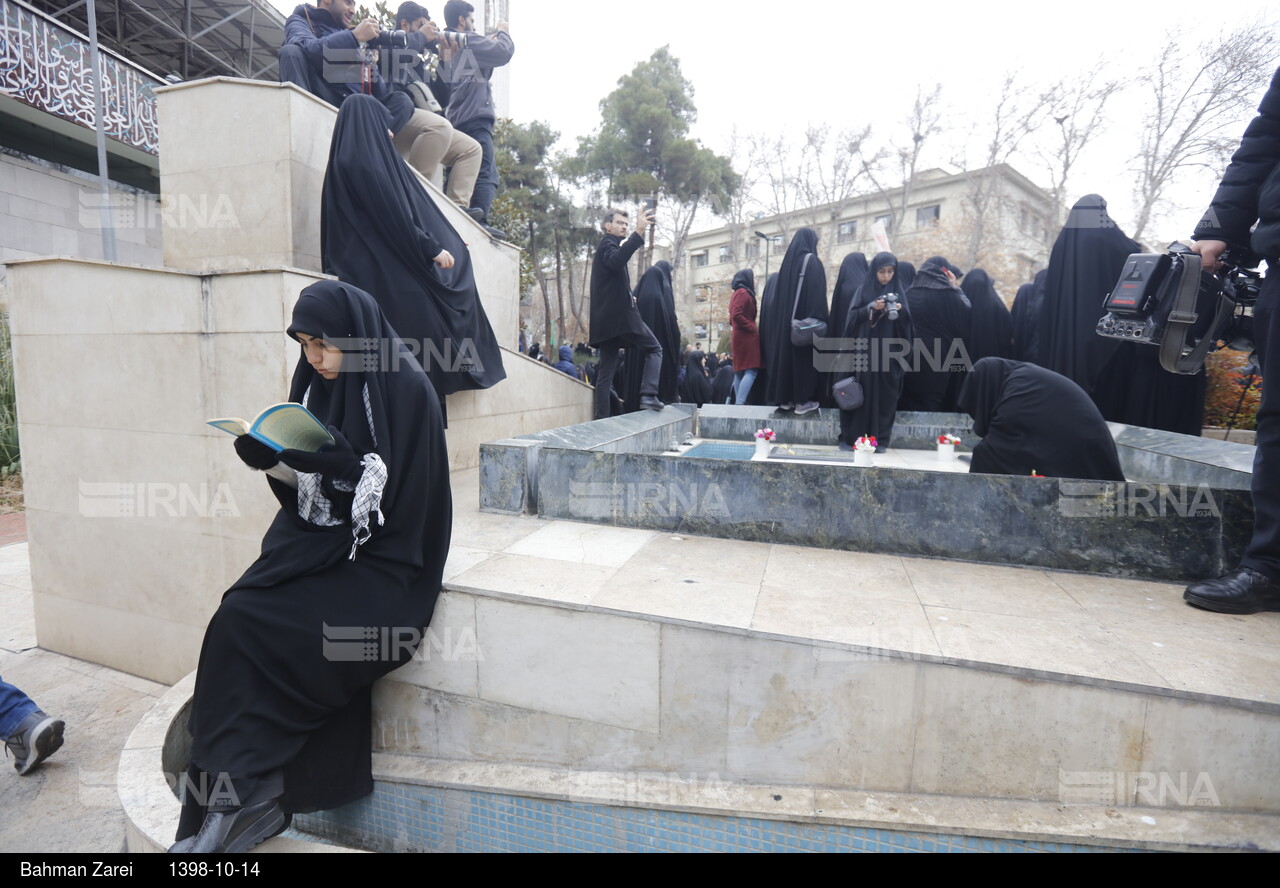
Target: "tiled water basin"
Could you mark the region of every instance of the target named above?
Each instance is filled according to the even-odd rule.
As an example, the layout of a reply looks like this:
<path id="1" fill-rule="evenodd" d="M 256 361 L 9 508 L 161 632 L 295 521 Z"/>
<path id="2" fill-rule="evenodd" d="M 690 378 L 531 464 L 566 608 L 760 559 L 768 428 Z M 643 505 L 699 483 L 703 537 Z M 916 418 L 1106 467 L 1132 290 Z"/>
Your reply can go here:
<path id="1" fill-rule="evenodd" d="M 969 473 L 968 454 L 940 458 L 935 450 L 889 448 L 886 452 L 874 455 L 874 468 L 909 469 L 936 472 Z M 829 445 L 797 445 L 775 444 L 770 449 L 769 461 L 803 462 L 825 465 L 836 465 L 859 469 L 854 463 L 854 454 Z M 729 441 L 693 439 L 688 447 L 668 454 L 696 458 L 750 461 L 755 453 L 755 445 Z"/>

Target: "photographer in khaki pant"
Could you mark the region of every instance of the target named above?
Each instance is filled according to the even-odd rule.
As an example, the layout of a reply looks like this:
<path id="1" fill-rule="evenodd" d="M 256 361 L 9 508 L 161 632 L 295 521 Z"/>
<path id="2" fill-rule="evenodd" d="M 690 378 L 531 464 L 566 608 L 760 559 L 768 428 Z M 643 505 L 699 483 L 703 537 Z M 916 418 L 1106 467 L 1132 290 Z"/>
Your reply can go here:
<path id="1" fill-rule="evenodd" d="M 1230 247 L 1266 260 L 1267 271 L 1254 314 L 1254 336 L 1263 379 L 1261 405 L 1257 423 L 1257 449 L 1252 479 L 1254 531 L 1237 571 L 1222 577 L 1192 584 L 1186 589 L 1185 600 L 1196 607 L 1223 613 L 1244 614 L 1280 610 L 1280 304 L 1280 178 L 1280 70 L 1277 71 L 1259 107 L 1259 115 L 1250 123 L 1206 214 L 1195 229 L 1193 250 L 1201 255 L 1206 269 L 1217 269 L 1221 255 Z"/>

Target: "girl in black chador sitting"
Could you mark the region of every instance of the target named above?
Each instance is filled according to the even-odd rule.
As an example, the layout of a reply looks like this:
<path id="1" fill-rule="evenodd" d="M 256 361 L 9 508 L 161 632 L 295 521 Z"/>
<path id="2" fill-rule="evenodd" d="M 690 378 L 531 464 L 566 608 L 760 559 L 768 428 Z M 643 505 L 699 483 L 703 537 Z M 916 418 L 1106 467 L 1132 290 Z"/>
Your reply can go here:
<path id="1" fill-rule="evenodd" d="M 225 595 L 206 632 L 191 711 L 192 761 L 174 852 L 241 853 L 286 828 L 291 814 L 348 804 L 372 791 L 370 686 L 409 659 L 433 612 L 450 543 L 452 512 L 447 452 L 438 397 L 430 381 L 367 293 L 340 282 L 321 282 L 302 291 L 288 333 L 302 348 L 288 399 L 303 404 L 330 429 L 336 444 L 321 452 L 275 451 L 247 436 L 236 438 L 236 451 L 248 466 L 265 472 L 281 507 L 264 539 L 260 557 Z M 356 657 L 343 656 L 352 645 L 325 643 L 349 639 L 351 628 L 375 627 L 375 638 L 392 636 L 392 651 L 359 643 Z M 375 353 L 387 363 L 339 350 L 336 343 L 390 343 Z"/>

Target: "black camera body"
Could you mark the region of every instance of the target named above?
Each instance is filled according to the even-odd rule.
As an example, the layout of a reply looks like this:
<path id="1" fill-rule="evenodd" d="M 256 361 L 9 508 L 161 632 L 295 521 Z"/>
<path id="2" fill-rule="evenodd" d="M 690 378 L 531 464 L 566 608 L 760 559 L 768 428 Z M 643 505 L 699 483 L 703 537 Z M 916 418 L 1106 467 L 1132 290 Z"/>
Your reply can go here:
<path id="1" fill-rule="evenodd" d="M 1258 301 L 1258 273 L 1241 270 L 1230 251 L 1224 258 L 1224 267 L 1218 275 L 1201 268 L 1200 257 L 1183 244 L 1175 243 L 1164 254 L 1140 253 L 1130 255 L 1113 290 L 1104 301 L 1105 314 L 1098 323 L 1097 333 L 1104 337 L 1160 347 L 1162 366 L 1171 372 L 1191 375 L 1200 371 L 1205 356 L 1223 340 L 1234 348 L 1251 349 L 1251 317 L 1244 312 Z"/>
<path id="2" fill-rule="evenodd" d="M 888 319 L 892 321 L 898 320 L 902 307 L 899 294 L 895 291 L 890 291 L 882 297 L 885 301 L 885 309 Z"/>

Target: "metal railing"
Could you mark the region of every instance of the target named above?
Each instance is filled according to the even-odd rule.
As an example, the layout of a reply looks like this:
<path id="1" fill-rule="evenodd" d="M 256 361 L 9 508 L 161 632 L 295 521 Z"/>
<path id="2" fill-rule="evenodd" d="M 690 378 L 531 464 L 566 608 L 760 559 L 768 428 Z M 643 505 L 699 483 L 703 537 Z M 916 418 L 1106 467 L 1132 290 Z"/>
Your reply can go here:
<path id="1" fill-rule="evenodd" d="M 94 130 L 94 98 L 89 39 L 17 0 L 0 0 L 0 92 L 32 107 L 89 129 Z M 105 98 L 104 120 L 107 137 L 153 155 L 159 153 L 155 87 L 164 85 L 164 81 L 103 48 L 101 54 Z"/>

